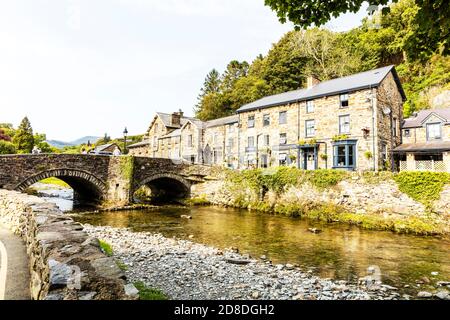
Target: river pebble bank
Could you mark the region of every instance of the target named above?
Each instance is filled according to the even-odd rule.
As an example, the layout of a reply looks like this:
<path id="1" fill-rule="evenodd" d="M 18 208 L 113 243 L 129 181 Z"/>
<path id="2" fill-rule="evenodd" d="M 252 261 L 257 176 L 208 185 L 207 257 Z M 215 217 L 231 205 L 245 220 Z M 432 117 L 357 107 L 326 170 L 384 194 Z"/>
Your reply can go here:
<path id="1" fill-rule="evenodd" d="M 284 265 L 274 265 L 262 257 L 255 259 L 238 253 L 236 248 L 222 250 L 190 241 L 167 238 L 160 234 L 138 233 L 123 229 L 85 225 L 85 232 L 112 245 L 115 258 L 126 266 L 126 277 L 132 282 L 141 281 L 150 287 L 160 289 L 172 299 L 192 300 L 197 299 L 201 300 L 206 299 L 221 300 L 225 299 L 304 300 L 395 300 L 413 298 L 406 295 L 401 295 L 396 288 L 374 281 L 370 275 L 360 280 L 358 284 L 337 280 L 323 279 L 313 275 L 312 271 L 302 270 L 297 266 L 288 264 Z"/>

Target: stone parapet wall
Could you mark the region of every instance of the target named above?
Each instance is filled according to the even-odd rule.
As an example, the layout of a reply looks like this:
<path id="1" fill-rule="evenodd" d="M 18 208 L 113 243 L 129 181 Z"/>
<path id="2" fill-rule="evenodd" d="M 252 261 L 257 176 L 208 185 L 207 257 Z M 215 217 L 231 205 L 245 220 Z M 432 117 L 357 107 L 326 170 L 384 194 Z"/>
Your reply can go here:
<path id="1" fill-rule="evenodd" d="M 27 195 L 12 191 L 0 190 L 0 223 L 4 225 L 23 238 L 26 245 L 29 258 L 31 281 L 30 286 L 32 299 L 39 300 L 81 300 L 126 299 L 133 298 L 126 294 L 128 287 L 125 282 L 125 277 L 112 258 L 108 257 L 101 251 L 98 239 L 92 238 L 83 230 L 83 226 L 65 215 L 53 204 L 48 203 L 37 197 Z"/>

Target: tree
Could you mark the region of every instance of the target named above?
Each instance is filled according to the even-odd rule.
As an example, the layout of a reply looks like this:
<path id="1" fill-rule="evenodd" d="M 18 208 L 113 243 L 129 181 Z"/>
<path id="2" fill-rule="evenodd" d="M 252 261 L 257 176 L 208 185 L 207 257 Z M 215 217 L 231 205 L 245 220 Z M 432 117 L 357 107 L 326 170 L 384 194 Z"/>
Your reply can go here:
<path id="1" fill-rule="evenodd" d="M 107 144 L 111 141 L 111 137 L 106 133 L 105 133 L 104 137 L 98 140 L 97 140 L 95 144 L 98 145 L 102 145 Z"/>
<path id="2" fill-rule="evenodd" d="M 450 53 L 450 7 L 447 0 L 415 0 L 419 10 L 414 19 L 418 26 L 417 32 L 413 36 L 408 38 L 405 48 L 408 52 L 409 56 L 415 59 L 419 58 L 424 59 L 439 49 L 443 55 Z M 325 24 L 331 20 L 346 12 L 358 12 L 365 0 L 352 0 L 334 1 L 312 0 L 265 0 L 265 4 L 271 7 L 278 15 L 280 22 L 284 23 L 288 20 L 294 23 L 297 29 L 306 28 L 313 25 L 318 27 Z M 389 14 L 389 7 L 385 6 L 391 1 L 387 0 L 370 0 L 371 5 L 377 6 L 381 5 L 383 14 Z M 394 3 L 400 0 L 393 0 Z"/>
<path id="3" fill-rule="evenodd" d="M 292 50 L 295 45 L 293 40 L 295 36 L 295 32 L 292 31 L 287 33 L 280 41 L 273 46 L 264 60 L 261 72 L 263 78 L 269 86 L 269 94 L 275 94 L 298 89 L 304 86 L 305 82 L 305 67 L 307 63 L 307 60 L 301 52 Z"/>
<path id="4" fill-rule="evenodd" d="M 54 148 L 46 142 L 46 136 L 47 135 L 43 134 L 36 133 L 34 136 L 34 145 L 38 147 L 43 153 L 53 153 L 57 150 Z"/>
<path id="5" fill-rule="evenodd" d="M 249 67 L 249 65 L 246 61 L 240 62 L 236 60 L 233 60 L 228 64 L 226 69 L 222 77 L 221 86 L 221 90 L 224 91 L 231 91 L 233 88 L 236 82 L 237 81 L 241 78 L 247 76 Z"/>
<path id="6" fill-rule="evenodd" d="M 345 41 L 344 37 L 340 34 L 324 29 L 313 28 L 306 31 L 300 31 L 293 34 L 294 50 L 307 61 L 305 65 L 305 75 L 314 74 L 322 81 L 344 76 L 361 71 L 368 66 L 362 64 L 362 52 L 358 50 L 354 50 L 349 42 Z M 375 67 L 377 63 L 372 63 L 368 69 Z"/>
<path id="7" fill-rule="evenodd" d="M 215 69 L 212 69 L 207 75 L 204 81 L 203 87 L 201 88 L 200 93 L 197 99 L 197 104 L 194 108 L 194 111 L 197 117 L 201 119 L 200 115 L 209 113 L 203 110 L 204 108 L 204 100 L 207 95 L 211 94 L 215 94 L 220 92 L 221 82 L 221 77 L 219 72 Z"/>
<path id="8" fill-rule="evenodd" d="M 9 141 L 9 143 L 12 139 L 9 135 L 8 136 L 3 128 L 0 128 L 0 140 L 7 141 Z"/>
<path id="9" fill-rule="evenodd" d="M 33 129 L 32 128 L 30 122 L 27 117 L 25 117 L 20 124 L 14 136 L 13 141 L 18 153 L 31 153 L 32 150 L 34 145 Z"/>
<path id="10" fill-rule="evenodd" d="M 0 154 L 14 154 L 16 153 L 16 149 L 13 143 L 4 140 L 0 140 Z"/>

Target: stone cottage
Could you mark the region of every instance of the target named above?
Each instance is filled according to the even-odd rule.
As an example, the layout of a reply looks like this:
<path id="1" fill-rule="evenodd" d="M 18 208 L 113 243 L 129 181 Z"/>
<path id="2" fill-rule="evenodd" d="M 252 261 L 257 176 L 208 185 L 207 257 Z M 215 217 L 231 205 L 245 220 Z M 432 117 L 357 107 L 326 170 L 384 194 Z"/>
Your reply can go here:
<path id="1" fill-rule="evenodd" d="M 450 108 L 442 109 L 423 110 L 414 114 L 411 118 L 405 119 L 402 128 L 402 134 L 403 144 L 396 148 L 394 151 L 400 160 L 400 170 L 417 171 L 417 170 L 440 171 L 445 171 L 450 172 Z"/>

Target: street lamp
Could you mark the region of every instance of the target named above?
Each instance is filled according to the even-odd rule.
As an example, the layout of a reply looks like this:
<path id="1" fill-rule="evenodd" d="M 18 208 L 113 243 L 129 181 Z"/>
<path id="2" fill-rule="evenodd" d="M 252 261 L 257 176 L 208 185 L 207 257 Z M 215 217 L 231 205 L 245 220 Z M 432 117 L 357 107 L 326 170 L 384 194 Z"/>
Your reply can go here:
<path id="1" fill-rule="evenodd" d="M 126 147 L 127 137 L 128 131 L 126 126 L 123 132 L 124 138 L 124 150 L 123 154 L 126 154 Z"/>

